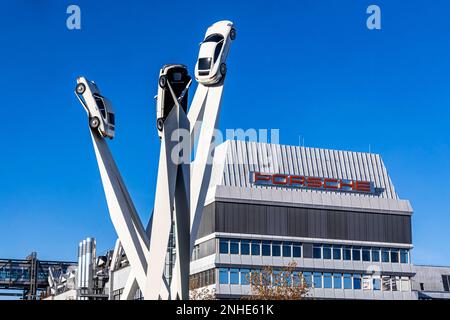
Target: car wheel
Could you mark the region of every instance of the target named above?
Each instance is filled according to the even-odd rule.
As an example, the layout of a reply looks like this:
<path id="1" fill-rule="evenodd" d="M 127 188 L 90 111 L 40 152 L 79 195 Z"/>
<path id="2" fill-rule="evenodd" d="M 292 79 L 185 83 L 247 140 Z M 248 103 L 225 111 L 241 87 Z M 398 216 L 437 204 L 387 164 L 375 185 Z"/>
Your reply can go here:
<path id="1" fill-rule="evenodd" d="M 236 31 L 233 27 L 230 31 L 230 38 L 231 40 L 235 40 L 236 36 Z"/>
<path id="2" fill-rule="evenodd" d="M 78 94 L 83 94 L 85 92 L 86 88 L 86 87 L 83 83 L 79 83 L 78 85 L 77 83 L 76 89 L 75 89 Z"/>
<path id="3" fill-rule="evenodd" d="M 162 118 L 158 118 L 160 119 L 157 119 L 157 129 L 160 131 L 164 130 L 163 129 L 164 120 Z"/>
<path id="4" fill-rule="evenodd" d="M 160 77 L 159 80 L 159 85 L 161 88 L 165 88 L 167 84 L 167 76 L 164 75 Z"/>
<path id="5" fill-rule="evenodd" d="M 91 117 L 89 121 L 89 126 L 93 129 L 97 129 L 99 127 L 100 123 L 100 121 L 98 117 Z"/>
<path id="6" fill-rule="evenodd" d="M 225 63 L 222 63 L 220 66 L 220 72 L 222 76 L 225 76 L 227 71 L 227 67 Z"/>

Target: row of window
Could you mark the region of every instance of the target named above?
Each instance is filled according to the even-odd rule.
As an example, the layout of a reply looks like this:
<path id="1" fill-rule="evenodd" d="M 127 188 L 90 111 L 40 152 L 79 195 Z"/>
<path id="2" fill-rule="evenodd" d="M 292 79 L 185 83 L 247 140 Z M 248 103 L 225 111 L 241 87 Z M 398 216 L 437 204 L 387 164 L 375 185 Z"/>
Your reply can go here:
<path id="1" fill-rule="evenodd" d="M 311 272 L 294 272 L 293 277 L 293 283 L 298 285 L 303 277 L 308 287 L 314 288 L 337 289 L 367 290 L 380 291 L 403 291 L 408 292 L 412 290 L 409 277 L 389 276 L 376 276 L 359 274 L 341 273 Z M 249 285 L 250 275 L 251 272 L 262 272 L 259 270 L 254 270 L 238 268 L 219 268 L 219 284 Z M 277 272 L 272 273 L 276 276 Z M 281 270 L 278 273 L 281 274 Z"/>
<path id="2" fill-rule="evenodd" d="M 215 269 L 211 269 L 190 275 L 190 283 L 189 285 L 190 289 L 194 289 L 208 286 L 214 284 L 215 284 Z"/>
<path id="3" fill-rule="evenodd" d="M 402 263 L 409 263 L 409 251 L 405 249 L 385 248 L 333 245 L 323 244 L 313 244 L 312 257 L 318 259 L 328 259 L 350 261 L 354 261 Z M 258 256 L 286 257 L 291 258 L 298 258 L 302 257 L 303 244 L 296 242 L 261 240 L 227 239 L 221 238 L 219 241 L 219 252 L 222 254 L 234 254 Z"/>

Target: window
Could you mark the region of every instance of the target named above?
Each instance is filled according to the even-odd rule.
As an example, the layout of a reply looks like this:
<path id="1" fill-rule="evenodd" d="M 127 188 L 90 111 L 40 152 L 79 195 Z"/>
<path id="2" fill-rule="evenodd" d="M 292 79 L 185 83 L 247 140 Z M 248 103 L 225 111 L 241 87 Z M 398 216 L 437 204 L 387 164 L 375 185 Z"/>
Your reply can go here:
<path id="1" fill-rule="evenodd" d="M 211 65 L 211 58 L 200 58 L 198 61 L 198 70 L 209 70 Z"/>
<path id="2" fill-rule="evenodd" d="M 274 270 L 272 274 L 272 284 L 275 286 L 281 286 L 282 282 L 282 276 L 281 271 Z"/>
<path id="3" fill-rule="evenodd" d="M 284 272 L 283 271 L 281 275 L 283 282 L 281 283 L 285 283 L 285 285 L 290 287 L 291 285 L 292 287 L 292 280 L 294 273 L 295 275 L 294 271 L 293 273 L 289 275 L 289 273 Z"/>
<path id="4" fill-rule="evenodd" d="M 294 243 L 293 246 L 293 257 L 301 257 L 301 244 L 297 243 Z"/>
<path id="5" fill-rule="evenodd" d="M 311 274 L 311 272 L 304 272 L 303 274 L 304 280 L 307 286 L 307 287 L 311 287 L 312 283 Z"/>
<path id="6" fill-rule="evenodd" d="M 401 291 L 407 292 L 411 291 L 411 289 L 410 282 L 408 277 L 402 277 L 401 280 Z"/>
<path id="7" fill-rule="evenodd" d="M 224 42 L 222 41 L 219 43 L 218 43 L 215 49 L 214 56 L 214 62 L 216 62 L 218 57 L 220 53 Z"/>
<path id="8" fill-rule="evenodd" d="M 399 251 L 396 249 L 391 249 L 391 263 L 398 263 L 399 261 Z"/>
<path id="9" fill-rule="evenodd" d="M 379 262 L 380 260 L 380 249 L 378 248 L 372 248 L 372 261 L 375 262 Z"/>
<path id="10" fill-rule="evenodd" d="M 230 269 L 230 284 L 239 284 L 239 269 L 235 268 L 231 268 L 233 269 Z"/>
<path id="11" fill-rule="evenodd" d="M 319 272 L 314 272 L 313 277 L 314 288 L 322 288 L 322 274 Z"/>
<path id="12" fill-rule="evenodd" d="M 229 283 L 228 274 L 228 269 L 226 268 L 220 268 L 219 271 L 219 283 L 222 284 L 227 284 Z"/>
<path id="13" fill-rule="evenodd" d="M 241 285 L 247 285 L 249 284 L 250 274 L 250 270 L 248 269 L 241 269 L 240 273 L 241 277 L 239 278 L 241 278 L 240 283 L 241 281 Z"/>
<path id="14" fill-rule="evenodd" d="M 408 250 L 404 250 L 404 249 L 400 251 L 400 262 L 403 263 L 409 263 L 408 254 Z"/>
<path id="15" fill-rule="evenodd" d="M 424 283 L 420 283 L 420 290 L 423 291 L 424 291 Z"/>
<path id="16" fill-rule="evenodd" d="M 229 252 L 229 243 L 228 239 L 220 239 L 220 248 L 219 250 L 221 254 L 228 254 Z"/>
<path id="17" fill-rule="evenodd" d="M 252 255 L 256 256 L 260 256 L 260 250 L 261 252 L 260 246 L 261 248 L 261 242 L 259 241 L 252 240 L 251 243 L 251 251 Z"/>
<path id="18" fill-rule="evenodd" d="M 354 290 L 360 290 L 362 288 L 361 279 L 361 275 L 356 274 L 354 275 L 353 276 L 353 284 Z"/>
<path id="19" fill-rule="evenodd" d="M 337 260 L 341 260 L 341 252 L 342 248 L 337 246 L 333 246 L 333 259 Z"/>
<path id="20" fill-rule="evenodd" d="M 385 291 L 390 291 L 391 289 L 391 283 L 390 279 L 391 280 L 389 276 L 383 276 L 382 279 L 382 290 Z"/>
<path id="21" fill-rule="evenodd" d="M 326 259 L 331 259 L 331 246 L 327 245 L 324 245 L 323 248 L 323 258 Z"/>
<path id="22" fill-rule="evenodd" d="M 362 251 L 362 260 L 365 261 L 370 261 L 370 249 L 363 248 Z"/>
<path id="23" fill-rule="evenodd" d="M 441 275 L 443 284 L 444 291 L 448 292 L 450 288 L 449 289 L 450 285 L 450 275 Z"/>
<path id="24" fill-rule="evenodd" d="M 262 255 L 265 256 L 270 256 L 270 241 L 263 241 L 262 244 Z"/>
<path id="25" fill-rule="evenodd" d="M 390 262 L 389 255 L 389 249 L 382 249 L 382 262 Z"/>
<path id="26" fill-rule="evenodd" d="M 299 286 L 301 285 L 302 277 L 303 277 L 302 273 L 295 271 L 293 273 L 293 285 L 295 286 Z"/>
<path id="27" fill-rule="evenodd" d="M 352 251 L 353 259 L 355 261 L 360 261 L 361 259 L 361 248 L 357 247 L 354 247 Z"/>
<path id="28" fill-rule="evenodd" d="M 215 33 L 216 34 L 212 34 L 206 38 L 203 42 L 203 43 L 208 42 L 218 42 L 224 39 L 222 35 Z"/>
<path id="29" fill-rule="evenodd" d="M 336 289 L 342 289 L 342 274 L 336 273 L 334 273 L 333 276 L 333 287 Z"/>
<path id="30" fill-rule="evenodd" d="M 239 240 L 233 239 L 231 239 L 230 242 L 230 254 L 239 254 Z"/>
<path id="31" fill-rule="evenodd" d="M 275 242 L 275 240 L 272 244 L 272 256 L 278 257 L 281 256 L 281 243 L 279 242 Z"/>
<path id="32" fill-rule="evenodd" d="M 292 256 L 291 252 L 292 247 L 292 243 L 287 242 L 283 242 L 282 251 L 283 249 L 283 257 L 290 257 Z"/>
<path id="33" fill-rule="evenodd" d="M 330 273 L 324 273 L 323 280 L 323 287 L 326 288 L 332 288 L 332 274 Z"/>
<path id="34" fill-rule="evenodd" d="M 249 255 L 250 251 L 250 241 L 248 240 L 241 240 L 241 255 Z"/>
<path id="35" fill-rule="evenodd" d="M 351 260 L 351 247 L 344 247 L 343 250 L 343 256 L 344 260 L 348 260 L 347 261 Z"/>
<path id="36" fill-rule="evenodd" d="M 392 291 L 399 291 L 401 286 L 400 282 L 400 278 L 397 276 L 392 276 L 391 279 L 391 287 Z"/>
<path id="37" fill-rule="evenodd" d="M 344 274 L 344 289 L 352 289 L 352 279 L 351 274 Z"/>
<path id="38" fill-rule="evenodd" d="M 318 259 L 322 258 L 322 249 L 321 245 L 313 245 L 313 258 L 317 258 Z"/>
<path id="39" fill-rule="evenodd" d="M 373 290 L 377 291 L 381 290 L 381 279 L 377 277 L 372 279 L 373 283 Z"/>
<path id="40" fill-rule="evenodd" d="M 368 275 L 364 275 L 362 278 L 362 289 L 365 290 L 372 290 L 372 280 L 371 276 Z"/>

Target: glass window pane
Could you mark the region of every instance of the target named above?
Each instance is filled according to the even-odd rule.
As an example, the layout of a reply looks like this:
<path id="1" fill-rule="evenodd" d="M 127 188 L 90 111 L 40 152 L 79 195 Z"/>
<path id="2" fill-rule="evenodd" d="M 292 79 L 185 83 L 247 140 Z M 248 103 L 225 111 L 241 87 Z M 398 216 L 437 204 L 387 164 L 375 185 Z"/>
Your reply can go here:
<path id="1" fill-rule="evenodd" d="M 399 251 L 395 249 L 391 249 L 391 263 L 398 263 L 399 261 Z"/>
<path id="2" fill-rule="evenodd" d="M 352 279 L 351 274 L 344 274 L 344 289 L 352 289 Z"/>
<path id="3" fill-rule="evenodd" d="M 332 288 L 332 277 L 331 273 L 324 273 L 323 280 L 323 287 L 326 288 Z"/>
<path id="4" fill-rule="evenodd" d="M 388 262 L 390 261 L 389 256 L 389 249 L 382 249 L 382 262 Z"/>
<path id="5" fill-rule="evenodd" d="M 241 240 L 241 255 L 249 255 L 250 251 L 250 241 L 248 240 Z"/>
<path id="6" fill-rule="evenodd" d="M 301 245 L 299 244 L 294 244 L 293 247 L 293 257 L 301 257 Z"/>
<path id="7" fill-rule="evenodd" d="M 307 286 L 311 288 L 312 282 L 311 276 L 312 278 L 311 272 L 303 272 L 304 281 L 305 281 Z"/>
<path id="8" fill-rule="evenodd" d="M 335 246 L 333 246 L 333 259 L 337 260 L 341 260 L 341 247 Z"/>
<path id="9" fill-rule="evenodd" d="M 352 256 L 354 261 L 360 261 L 361 259 L 361 248 L 357 247 L 354 247 L 352 250 Z"/>
<path id="10" fill-rule="evenodd" d="M 372 279 L 373 281 L 373 290 L 377 291 L 381 290 L 381 279 L 379 278 L 374 278 Z"/>
<path id="11" fill-rule="evenodd" d="M 276 241 L 272 242 L 272 256 L 276 256 L 277 257 L 281 256 L 281 243 L 279 242 L 274 242 Z"/>
<path id="12" fill-rule="evenodd" d="M 294 286 L 298 286 L 301 285 L 301 281 L 303 276 L 301 272 L 295 271 L 293 273 L 293 282 L 294 280 L 293 284 Z"/>
<path id="13" fill-rule="evenodd" d="M 262 255 L 265 256 L 270 256 L 270 241 L 263 241 L 262 244 Z"/>
<path id="14" fill-rule="evenodd" d="M 228 274 L 228 269 L 226 268 L 220 268 L 219 271 L 219 283 L 222 284 L 227 284 L 229 283 Z"/>
<path id="15" fill-rule="evenodd" d="M 320 259 L 322 256 L 322 246 L 320 245 L 314 245 L 313 248 L 313 258 L 315 258 Z"/>
<path id="16" fill-rule="evenodd" d="M 401 290 L 405 292 L 407 292 L 411 291 L 410 281 L 408 277 L 402 277 L 401 282 L 402 280 L 402 285 Z"/>
<path id="17" fill-rule="evenodd" d="M 260 256 L 260 251 L 261 243 L 262 242 L 253 240 L 252 239 L 251 244 L 252 255 L 256 256 Z"/>
<path id="18" fill-rule="evenodd" d="M 221 254 L 228 254 L 229 252 L 228 242 L 229 243 L 228 239 L 220 239 L 220 250 L 219 250 Z"/>
<path id="19" fill-rule="evenodd" d="M 314 288 L 322 288 L 322 274 L 318 272 L 314 272 L 313 277 Z"/>
<path id="20" fill-rule="evenodd" d="M 401 285 L 400 282 L 400 277 L 396 276 L 392 276 L 391 279 L 391 287 L 392 291 L 397 291 L 399 290 Z"/>
<path id="21" fill-rule="evenodd" d="M 361 287 L 361 275 L 359 275 L 355 274 L 354 276 L 353 274 L 353 284 L 354 290 L 357 290 L 361 289 L 362 285 Z"/>
<path id="22" fill-rule="evenodd" d="M 283 242 L 283 257 L 290 257 L 292 256 L 291 251 L 292 253 L 292 243 L 288 242 Z"/>
<path id="23" fill-rule="evenodd" d="M 390 279 L 391 280 L 389 276 L 383 276 L 382 279 L 382 290 L 385 291 L 390 291 L 391 289 L 391 283 Z"/>
<path id="24" fill-rule="evenodd" d="M 239 240 L 234 239 L 230 239 L 230 254 L 239 254 Z"/>
<path id="25" fill-rule="evenodd" d="M 362 289 L 365 290 L 372 290 L 372 280 L 371 276 L 365 275 L 362 279 Z"/>
<path id="26" fill-rule="evenodd" d="M 336 273 L 338 274 L 334 273 L 336 274 L 333 274 L 333 287 L 336 289 L 342 289 L 342 274 Z"/>
<path id="27" fill-rule="evenodd" d="M 348 260 L 347 261 L 351 260 L 351 248 L 349 247 L 344 247 L 343 250 L 343 256 L 344 260 Z"/>
<path id="28" fill-rule="evenodd" d="M 249 284 L 250 270 L 248 269 L 242 269 L 240 270 L 241 278 L 241 285 L 247 285 Z"/>
<path id="29" fill-rule="evenodd" d="M 325 245 L 323 247 L 323 258 L 326 259 L 331 259 L 331 246 Z"/>
<path id="30" fill-rule="evenodd" d="M 362 260 L 365 261 L 370 261 L 370 250 L 365 248 L 362 251 Z"/>
<path id="31" fill-rule="evenodd" d="M 400 262 L 403 263 L 409 263 L 408 254 L 408 250 L 401 250 L 400 253 Z"/>
<path id="32" fill-rule="evenodd" d="M 231 269 L 230 270 L 230 284 L 239 284 L 239 269 L 233 268 Z"/>
<path id="33" fill-rule="evenodd" d="M 372 261 L 375 262 L 379 262 L 380 260 L 380 249 L 378 248 L 372 248 Z"/>

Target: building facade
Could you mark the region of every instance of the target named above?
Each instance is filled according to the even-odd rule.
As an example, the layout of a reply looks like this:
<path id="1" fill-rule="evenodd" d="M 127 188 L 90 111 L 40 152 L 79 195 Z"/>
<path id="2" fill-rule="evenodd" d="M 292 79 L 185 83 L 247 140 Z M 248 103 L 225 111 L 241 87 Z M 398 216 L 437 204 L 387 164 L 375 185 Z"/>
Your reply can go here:
<path id="1" fill-rule="evenodd" d="M 198 287 L 207 287 L 214 290 L 218 298 L 237 298 L 251 293 L 247 278 L 250 272 L 271 266 L 275 271 L 293 262 L 311 288 L 308 295 L 315 298 L 334 299 L 417 299 L 417 294 L 413 292 L 411 278 L 416 274 L 411 263 L 412 237 L 411 226 L 412 208 L 408 200 L 400 199 L 388 174 L 381 157 L 376 154 L 239 141 L 227 141 L 217 147 L 211 182 L 199 231 L 191 262 L 191 276 Z"/>

